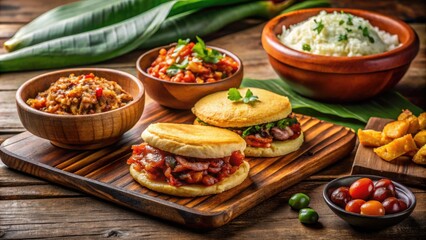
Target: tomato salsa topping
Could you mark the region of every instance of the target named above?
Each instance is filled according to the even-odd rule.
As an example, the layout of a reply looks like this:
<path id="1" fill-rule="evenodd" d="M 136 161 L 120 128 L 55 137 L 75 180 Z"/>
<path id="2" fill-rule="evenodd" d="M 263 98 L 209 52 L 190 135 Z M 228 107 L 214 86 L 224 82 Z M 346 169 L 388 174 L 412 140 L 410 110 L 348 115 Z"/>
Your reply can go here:
<path id="1" fill-rule="evenodd" d="M 207 186 L 214 185 L 235 172 L 243 162 L 244 158 L 244 154 L 239 151 L 232 152 L 231 156 L 222 158 L 202 159 L 181 156 L 170 153 L 151 146 L 145 143 L 138 145 L 133 145 L 132 148 L 133 152 L 131 157 L 127 160 L 127 164 L 133 164 L 136 171 L 140 172 L 144 170 L 150 180 L 157 181 L 164 181 L 173 186 L 179 187 L 179 186 L 191 184 L 199 184 Z"/>
<path id="2" fill-rule="evenodd" d="M 192 42 L 188 39 L 185 40 L 179 39 L 177 45 L 167 50 L 163 48 L 159 52 L 158 56 L 147 70 L 148 74 L 154 77 L 172 82 L 195 83 L 206 83 L 219 81 L 233 75 L 238 70 L 239 64 L 234 59 L 206 46 L 204 42 L 201 38 L 197 37 L 198 42 L 196 43 Z"/>

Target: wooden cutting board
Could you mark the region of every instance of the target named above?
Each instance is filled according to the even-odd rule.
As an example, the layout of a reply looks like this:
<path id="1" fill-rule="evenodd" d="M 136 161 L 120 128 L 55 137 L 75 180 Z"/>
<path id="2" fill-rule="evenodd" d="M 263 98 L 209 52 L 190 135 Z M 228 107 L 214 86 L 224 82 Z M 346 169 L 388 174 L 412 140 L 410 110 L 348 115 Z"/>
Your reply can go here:
<path id="1" fill-rule="evenodd" d="M 424 188 L 426 187 L 426 167 L 416 164 L 409 159 L 407 159 L 400 161 L 388 162 L 383 160 L 374 153 L 372 148 L 362 146 L 364 145 L 359 144 L 353 164 L 352 169 L 352 174 L 372 174 L 387 177 L 398 182 L 408 185 L 416 186 Z M 386 124 L 395 120 L 391 119 L 386 119 L 371 117 L 369 120 L 365 128 L 380 131 L 382 131 Z"/>
<path id="2" fill-rule="evenodd" d="M 135 210 L 192 227 L 201 228 L 212 228 L 221 226 L 244 212 L 275 194 L 295 184 L 349 154 L 354 147 L 355 141 L 355 134 L 349 129 L 310 117 L 297 115 L 305 135 L 305 142 L 299 150 L 285 156 L 273 158 L 248 158 L 251 168 L 248 178 L 240 185 L 221 194 L 194 198 L 173 197 L 151 191 L 136 183 L 130 175 L 126 161 L 131 155 L 131 145 L 141 143 L 140 133 L 152 122 L 165 122 L 192 123 L 195 117 L 188 111 L 177 111 L 164 108 L 154 102 L 147 106 L 141 119 L 134 128 L 129 131 L 114 145 L 103 149 L 88 151 L 75 151 L 62 149 L 51 145 L 49 141 L 37 137 L 28 132 L 17 135 L 5 141 L 0 148 L 0 158 L 9 167 L 47 180 L 68 187 L 73 188 L 115 203 L 131 208 Z"/>

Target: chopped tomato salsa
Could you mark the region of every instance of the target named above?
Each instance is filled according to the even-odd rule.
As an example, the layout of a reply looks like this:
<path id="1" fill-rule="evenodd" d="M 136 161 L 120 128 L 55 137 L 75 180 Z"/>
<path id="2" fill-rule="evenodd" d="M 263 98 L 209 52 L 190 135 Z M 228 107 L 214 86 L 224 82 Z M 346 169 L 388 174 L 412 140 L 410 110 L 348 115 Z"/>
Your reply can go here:
<path id="1" fill-rule="evenodd" d="M 154 77 L 172 82 L 195 83 L 206 83 L 219 81 L 232 75 L 239 69 L 239 64 L 232 58 L 210 48 L 207 48 L 202 40 L 198 38 L 198 43 L 189 42 L 189 39 L 185 40 L 179 40 L 177 45 L 167 50 L 163 48 L 159 52 L 158 56 L 147 70 L 148 74 Z"/>
<path id="2" fill-rule="evenodd" d="M 212 185 L 227 177 L 235 172 L 243 162 L 244 158 L 244 154 L 239 151 L 234 151 L 229 157 L 209 159 L 200 159 L 181 156 L 172 154 L 153 147 L 145 143 L 132 146 L 133 153 L 131 157 L 127 160 L 127 164 L 134 164 L 135 170 L 140 172 L 144 170 L 150 180 L 160 181 L 164 181 L 173 186 L 179 186 L 191 184 L 200 184 L 208 186 Z"/>

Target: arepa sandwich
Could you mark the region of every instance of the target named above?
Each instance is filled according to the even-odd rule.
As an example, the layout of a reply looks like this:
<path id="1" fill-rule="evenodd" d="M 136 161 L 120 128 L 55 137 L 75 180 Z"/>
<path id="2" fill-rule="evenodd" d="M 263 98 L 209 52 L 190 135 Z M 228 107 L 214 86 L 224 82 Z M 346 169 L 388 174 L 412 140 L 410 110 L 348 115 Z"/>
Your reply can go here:
<path id="1" fill-rule="evenodd" d="M 176 196 L 191 197 L 221 193 L 240 184 L 247 178 L 250 167 L 248 162 L 244 161 L 244 151 L 246 143 L 239 135 L 231 131 L 214 127 L 185 124 L 163 123 L 156 123 L 148 126 L 142 134 L 144 143 L 132 147 L 133 153 L 127 162 L 130 166 L 130 175 L 143 186 L 155 191 Z"/>
<path id="2" fill-rule="evenodd" d="M 299 121 L 292 115 L 292 108 L 288 98 L 263 89 L 254 88 L 232 89 L 215 93 L 204 97 L 198 101 L 192 109 L 197 118 L 193 124 L 214 126 L 231 130 L 240 135 L 246 141 L 247 145 L 245 152 L 245 156 L 258 157 L 274 157 L 290 153 L 299 149 L 304 140 L 303 134 Z M 235 101 L 235 95 L 246 96 L 240 100 Z"/>

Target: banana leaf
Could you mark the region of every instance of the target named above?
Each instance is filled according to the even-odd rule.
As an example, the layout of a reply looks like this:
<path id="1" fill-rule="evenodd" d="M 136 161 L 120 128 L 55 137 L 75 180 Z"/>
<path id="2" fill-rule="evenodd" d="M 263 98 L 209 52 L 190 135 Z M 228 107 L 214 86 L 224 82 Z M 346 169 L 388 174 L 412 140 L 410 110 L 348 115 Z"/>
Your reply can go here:
<path id="1" fill-rule="evenodd" d="M 59 67 L 84 64 L 97 62 L 115 57 L 124 54 L 133 50 L 141 43 L 149 39 L 157 30 L 169 14 L 176 1 L 171 1 L 162 4 L 143 13 L 134 17 L 110 26 L 78 34 L 64 37 L 45 42 L 10 53 L 6 54 L 0 55 L 0 72 L 5 71 Z"/>
<path id="2" fill-rule="evenodd" d="M 86 1 L 81 1 L 58 7 L 42 15 L 18 31 L 13 38 L 5 42 L 4 46 L 7 50 L 12 51 L 16 50 L 50 40 L 93 30 L 112 25 L 133 17 L 162 4 L 170 0 L 111 0 L 107 1 L 99 0 L 88 0 Z M 251 0 L 178 0 L 168 15 L 173 16 L 191 10 L 197 10 L 213 6 L 221 6 L 249 1 Z"/>
<path id="3" fill-rule="evenodd" d="M 274 16 L 279 12 L 291 5 L 295 1 L 291 0 L 278 4 L 268 1 L 261 1 L 238 5 L 227 8 L 213 8 L 207 9 L 188 15 L 177 16 L 167 19 L 161 26 L 157 33 L 152 36 L 150 40 L 143 43 L 138 48 L 147 49 L 168 44 L 180 38 L 184 39 L 188 38 L 193 39 L 197 36 L 204 36 L 220 29 L 233 22 L 249 17 L 255 17 L 270 18 Z"/>
<path id="4" fill-rule="evenodd" d="M 330 5 L 330 1 L 328 0 L 307 0 L 295 4 L 288 8 L 282 11 L 282 13 L 286 13 L 298 10 L 310 8 L 325 7 L 329 7 Z"/>
<path id="5" fill-rule="evenodd" d="M 87 64 L 98 62 L 116 57 L 131 51 L 146 43 L 158 45 L 157 39 L 151 39 L 151 36 L 156 33 L 161 24 L 163 23 L 177 1 L 167 2 L 134 17 L 110 26 L 82 33 L 51 40 L 15 51 L 11 53 L 0 55 L 0 72 L 5 72 L 23 70 L 54 68 Z M 191 36 L 199 32 L 204 35 L 230 22 L 242 19 L 248 16 L 267 15 L 276 14 L 293 1 L 289 0 L 288 3 L 276 4 L 269 2 L 259 1 L 252 3 L 245 3 L 238 5 L 233 5 L 228 8 L 216 9 L 217 14 L 211 14 L 205 18 L 201 15 L 197 15 L 192 19 L 192 23 L 198 23 L 193 25 L 185 25 L 184 22 L 193 14 L 187 15 L 181 13 L 185 18 L 168 26 L 165 30 L 158 31 L 158 33 L 166 35 L 170 33 L 168 29 L 176 35 L 170 35 L 162 40 L 168 39 L 167 43 L 173 42 L 182 37 L 181 33 L 185 33 L 185 28 L 190 29 Z M 218 22 L 209 28 L 205 27 L 213 22 Z M 245 8 L 245 5 L 249 5 L 245 11 L 238 11 Z M 177 26 L 176 23 L 183 23 Z"/>
<path id="6" fill-rule="evenodd" d="M 258 80 L 246 78 L 242 82 L 241 87 L 252 87 L 261 88 L 289 97 L 294 112 L 312 116 L 330 122 L 345 126 L 355 130 L 364 128 L 370 117 L 375 117 L 395 119 L 401 113 L 402 109 L 410 109 L 415 115 L 419 115 L 423 110 L 410 102 L 398 93 L 392 90 L 384 93 L 369 100 L 357 103 L 339 104 L 326 103 L 317 101 L 300 95 L 291 90 L 291 88 L 283 81 L 279 79 L 265 80 Z"/>

